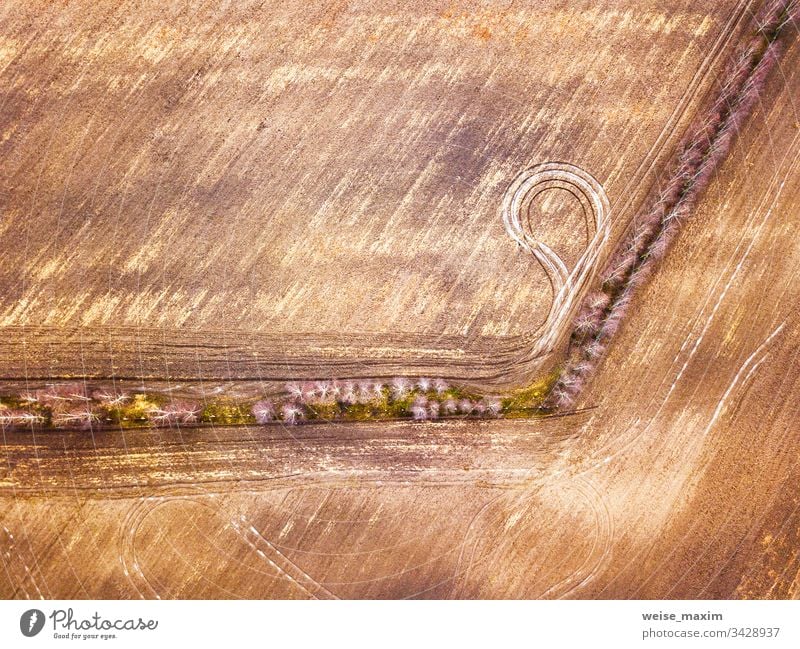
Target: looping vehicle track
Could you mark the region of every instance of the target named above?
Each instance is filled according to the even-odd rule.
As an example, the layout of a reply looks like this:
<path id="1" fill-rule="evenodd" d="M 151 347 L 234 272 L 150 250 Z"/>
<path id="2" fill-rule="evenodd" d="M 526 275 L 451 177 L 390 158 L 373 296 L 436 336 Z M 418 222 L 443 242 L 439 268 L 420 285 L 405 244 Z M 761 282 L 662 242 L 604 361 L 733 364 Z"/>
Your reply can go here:
<path id="1" fill-rule="evenodd" d="M 548 275 L 553 289 L 553 300 L 540 336 L 536 340 L 530 354 L 535 357 L 552 350 L 563 327 L 564 320 L 571 317 L 573 311 L 590 279 L 609 236 L 611 210 L 608 198 L 601 184 L 591 175 L 576 165 L 557 162 L 548 162 L 536 165 L 520 173 L 509 187 L 504 197 L 501 211 L 505 228 L 511 238 L 521 247 L 532 254 Z M 554 250 L 525 228 L 526 221 L 522 216 L 526 203 L 538 194 L 558 188 L 567 189 L 578 198 L 583 208 L 589 212 L 589 226 L 593 229 L 587 246 L 571 270 L 566 264 Z"/>

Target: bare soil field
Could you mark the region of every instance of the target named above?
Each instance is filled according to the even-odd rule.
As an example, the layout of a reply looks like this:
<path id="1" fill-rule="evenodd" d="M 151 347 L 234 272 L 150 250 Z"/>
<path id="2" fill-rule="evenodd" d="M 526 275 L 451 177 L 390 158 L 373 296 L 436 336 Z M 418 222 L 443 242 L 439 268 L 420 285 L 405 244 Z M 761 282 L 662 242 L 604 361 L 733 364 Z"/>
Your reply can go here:
<path id="1" fill-rule="evenodd" d="M 3 79 L 0 250 L 0 374 L 8 391 L 58 378 L 185 384 L 207 381 L 235 391 L 248 382 L 347 376 L 435 375 L 475 384 L 518 386 L 560 361 L 574 313 L 567 307 L 551 329 L 556 281 L 567 281 L 597 231 L 591 193 L 569 174 L 542 178 L 541 193 L 509 198 L 536 164 L 574 165 L 597 181 L 609 201 L 609 231 L 592 269 L 627 227 L 738 42 L 757 3 L 690 2 L 493 3 L 299 4 L 202 11 L 98 3 L 57 8 L 33 3 L 1 9 L 0 71 Z M 800 45 L 792 40 L 728 158 L 649 283 L 639 290 L 599 371 L 568 412 L 531 420 L 389 422 L 90 431 L 3 430 L 0 495 L 0 594 L 4 598 L 559 598 L 800 598 L 800 411 L 798 280 L 800 265 Z M 519 230 L 504 227 L 503 208 L 518 206 Z M 591 280 L 591 271 L 572 286 L 577 300 Z"/>
<path id="2" fill-rule="evenodd" d="M 225 11 L 166 4 L 80 3 L 64 8 L 42 3 L 6 3 L 0 64 L 5 81 L 0 158 L 4 207 L 0 238 L 0 326 L 4 330 L 0 376 L 54 377 L 75 372 L 96 377 L 246 379 L 389 374 L 399 371 L 516 384 L 541 370 L 569 323 L 568 313 L 546 328 L 558 287 L 536 260 L 510 237 L 499 214 L 506 193 L 518 174 L 539 163 L 568 162 L 597 180 L 608 198 L 611 236 L 623 230 L 716 75 L 752 10 L 750 1 L 720 0 L 708 11 L 687 0 L 665 2 L 469 3 L 234 3 Z M 519 204 L 526 228 L 572 270 L 595 234 L 591 207 L 572 185 L 549 184 Z"/>

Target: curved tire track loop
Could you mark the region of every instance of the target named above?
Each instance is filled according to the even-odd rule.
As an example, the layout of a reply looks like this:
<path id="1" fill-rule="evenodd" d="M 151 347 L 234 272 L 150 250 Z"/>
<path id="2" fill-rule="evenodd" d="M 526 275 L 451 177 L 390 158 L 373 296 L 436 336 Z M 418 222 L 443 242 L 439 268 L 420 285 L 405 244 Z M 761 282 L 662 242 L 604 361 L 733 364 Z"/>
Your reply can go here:
<path id="1" fill-rule="evenodd" d="M 528 352 L 529 357 L 535 358 L 551 351 L 555 346 L 564 321 L 569 318 L 584 287 L 589 281 L 598 258 L 608 238 L 610 229 L 610 205 L 604 189 L 596 179 L 581 168 L 567 163 L 549 162 L 537 165 L 522 172 L 512 183 L 505 195 L 502 207 L 502 216 L 505 228 L 509 235 L 519 246 L 533 255 L 547 274 L 553 288 L 553 301 L 539 337 Z M 526 198 L 538 187 L 555 181 L 572 186 L 585 198 L 592 212 L 594 233 L 586 248 L 570 272 L 563 260 L 549 247 L 524 230 L 520 217 Z"/>
<path id="2" fill-rule="evenodd" d="M 588 519 L 592 527 L 591 544 L 582 562 L 551 584 L 542 584 L 542 590 L 536 593 L 528 593 L 525 597 L 543 599 L 563 599 L 576 596 L 610 565 L 612 546 L 615 535 L 613 518 L 604 495 L 595 485 L 585 478 L 579 477 L 569 483 L 565 490 L 571 491 L 586 504 Z M 559 488 L 551 484 L 544 483 L 535 485 L 509 498 L 504 493 L 489 500 L 475 515 L 468 526 L 461 543 L 461 548 L 453 574 L 450 578 L 453 582 L 453 588 L 449 596 L 455 600 L 473 596 L 467 592 L 471 572 L 480 565 L 495 561 L 502 561 L 502 548 L 511 548 L 525 537 L 527 528 L 521 528 L 513 533 L 507 533 L 495 542 L 489 551 L 481 552 L 480 540 L 487 526 L 498 525 L 499 521 L 491 521 L 492 509 L 503 503 L 510 511 L 509 517 L 535 507 L 535 499 L 540 493 Z"/>
<path id="3" fill-rule="evenodd" d="M 201 492 L 194 496 L 179 493 L 140 498 L 132 504 L 121 527 L 120 540 L 120 559 L 125 576 L 142 599 L 162 599 L 161 594 L 145 574 L 137 557 L 135 542 L 138 531 L 143 521 L 159 507 L 178 501 L 185 501 L 208 509 L 217 514 L 223 513 L 204 500 L 208 498 L 215 499 L 217 495 Z M 243 516 L 231 520 L 229 526 L 257 556 L 279 575 L 297 587 L 311 599 L 338 599 L 338 597 L 309 575 L 270 542 Z"/>

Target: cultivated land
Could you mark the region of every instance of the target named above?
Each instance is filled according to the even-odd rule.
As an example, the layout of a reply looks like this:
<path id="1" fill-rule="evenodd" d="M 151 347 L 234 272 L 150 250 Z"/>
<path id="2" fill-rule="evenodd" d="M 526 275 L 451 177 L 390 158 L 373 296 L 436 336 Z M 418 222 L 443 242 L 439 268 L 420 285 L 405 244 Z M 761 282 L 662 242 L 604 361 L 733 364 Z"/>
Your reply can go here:
<path id="1" fill-rule="evenodd" d="M 710 12 L 686 0 L 648 3 L 586 2 L 569 5 L 473 3 L 238 3 L 227 12 L 111 2 L 61 8 L 35 3 L 6 4 L 3 22 L 4 97 L 0 164 L 5 214 L 0 232 L 0 326 L 4 331 L 0 375 L 11 378 L 85 374 L 96 377 L 243 379 L 390 375 L 401 372 L 516 385 L 537 374 L 557 340 L 531 354 L 553 301 L 549 275 L 506 232 L 499 212 L 505 192 L 519 173 L 536 164 L 556 161 L 574 164 L 598 180 L 611 201 L 612 236 L 625 226 L 712 81 L 747 15 L 748 2 L 718 1 Z M 524 204 L 526 226 L 572 267 L 594 233 L 579 195 L 555 186 Z"/>
<path id="2" fill-rule="evenodd" d="M 602 184 L 612 207 L 612 242 L 631 217 L 740 34 L 749 4 L 715 3 L 699 12 L 694 3 L 592 3 L 567 9 L 514 4 L 507 13 L 476 5 L 294 6 L 233 15 L 156 14 L 154 9 L 8 9 L 3 16 L 7 95 L 3 118 L 2 323 L 0 366 L 10 388 L 63 375 L 215 381 L 225 391 L 225 380 L 324 376 L 430 372 L 465 382 L 518 385 L 558 360 L 558 354 L 526 358 L 551 305 L 548 275 L 508 237 L 499 212 L 505 192 L 520 171 L 539 162 L 566 161 L 586 170 Z M 7 597 L 799 597 L 800 591 L 798 484 L 798 296 L 800 183 L 800 47 L 790 47 L 727 162 L 650 283 L 640 291 L 599 372 L 579 399 L 576 412 L 534 420 L 453 421 L 88 432 L 5 432 L 0 477 L 0 595 Z M 569 265 L 592 234 L 560 187 L 524 222 Z"/>

